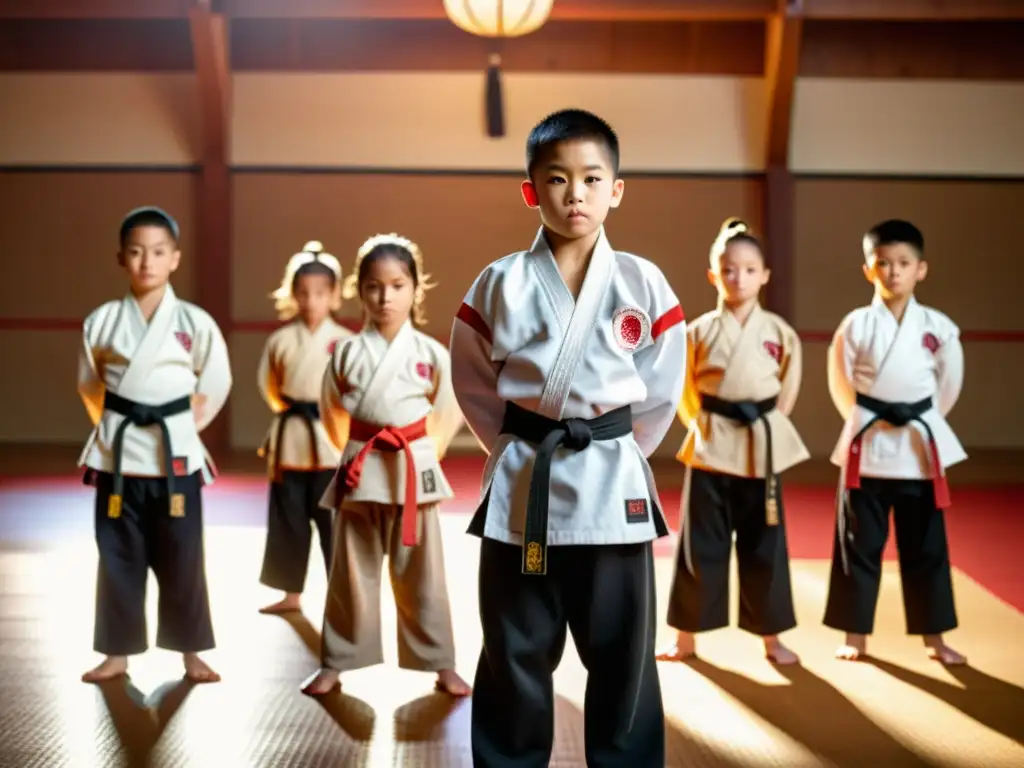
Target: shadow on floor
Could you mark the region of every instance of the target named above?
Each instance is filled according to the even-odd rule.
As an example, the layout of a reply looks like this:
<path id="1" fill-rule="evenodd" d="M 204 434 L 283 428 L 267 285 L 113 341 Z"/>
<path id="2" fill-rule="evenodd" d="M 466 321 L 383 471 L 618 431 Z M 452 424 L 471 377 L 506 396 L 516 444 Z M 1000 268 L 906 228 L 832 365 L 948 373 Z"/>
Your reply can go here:
<path id="1" fill-rule="evenodd" d="M 777 671 L 789 681 L 789 685 L 765 684 L 735 672 L 715 666 L 701 659 L 692 659 L 686 663 L 758 716 L 782 731 L 820 757 L 842 767 L 858 768 L 869 765 L 911 766 L 938 766 L 899 741 L 862 712 L 855 704 L 829 683 L 800 665 L 776 666 Z"/>
<path id="2" fill-rule="evenodd" d="M 954 679 L 948 682 L 919 673 L 880 659 L 868 657 L 864 662 L 872 665 L 889 675 L 946 703 L 984 726 L 1020 743 L 1024 743 L 1024 689 L 983 672 L 971 666 L 952 666 L 943 668 Z"/>

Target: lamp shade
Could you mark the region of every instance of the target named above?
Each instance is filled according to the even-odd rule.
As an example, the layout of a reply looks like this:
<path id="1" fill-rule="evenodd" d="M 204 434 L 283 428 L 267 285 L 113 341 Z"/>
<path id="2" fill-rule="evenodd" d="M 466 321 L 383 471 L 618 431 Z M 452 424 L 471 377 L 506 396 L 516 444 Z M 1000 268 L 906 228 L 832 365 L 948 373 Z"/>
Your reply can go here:
<path id="1" fill-rule="evenodd" d="M 551 12 L 555 0 L 444 0 L 444 7 L 449 18 L 459 28 L 476 35 L 486 37 L 515 37 L 525 35 L 538 29 L 545 23 Z"/>

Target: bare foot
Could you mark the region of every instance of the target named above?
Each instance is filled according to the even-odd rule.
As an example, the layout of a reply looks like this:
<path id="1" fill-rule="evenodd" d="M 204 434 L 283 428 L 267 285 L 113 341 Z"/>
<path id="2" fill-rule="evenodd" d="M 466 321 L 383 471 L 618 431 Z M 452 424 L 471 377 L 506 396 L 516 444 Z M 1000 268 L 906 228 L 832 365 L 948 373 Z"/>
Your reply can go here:
<path id="1" fill-rule="evenodd" d="M 126 656 L 108 656 L 102 663 L 82 675 L 82 681 L 88 683 L 97 683 L 123 676 L 127 673 L 128 661 Z"/>
<path id="2" fill-rule="evenodd" d="M 438 672 L 435 688 L 440 691 L 456 697 L 463 697 L 471 694 L 471 688 L 454 670 L 446 669 Z"/>
<path id="3" fill-rule="evenodd" d="M 319 672 L 305 682 L 302 687 L 302 693 L 311 696 L 321 696 L 341 689 L 340 676 L 340 671 L 327 668 L 322 668 Z"/>
<path id="4" fill-rule="evenodd" d="M 837 659 L 849 661 L 857 661 L 866 655 L 866 645 L 867 639 L 866 635 L 859 634 L 847 633 L 844 646 L 843 644 L 835 653 Z"/>
<path id="5" fill-rule="evenodd" d="M 967 663 L 967 658 L 946 644 L 941 635 L 924 636 L 924 642 L 928 650 L 929 657 L 945 665 L 954 666 L 963 665 Z"/>
<path id="6" fill-rule="evenodd" d="M 693 633 L 683 632 L 678 632 L 676 640 L 674 643 L 656 652 L 656 660 L 661 661 L 682 661 L 688 658 L 696 656 L 695 639 Z"/>
<path id="7" fill-rule="evenodd" d="M 766 636 L 764 639 L 765 653 L 767 658 L 772 662 L 778 665 L 790 665 L 799 663 L 800 659 L 796 654 L 780 642 L 777 636 Z"/>
<path id="8" fill-rule="evenodd" d="M 219 682 L 222 678 L 210 666 L 195 653 L 185 653 L 183 657 L 186 678 L 192 682 L 197 683 L 210 683 Z"/>
<path id="9" fill-rule="evenodd" d="M 284 598 L 277 602 L 259 609 L 260 614 L 268 614 L 275 615 L 301 611 L 300 598 L 300 593 L 286 593 Z"/>

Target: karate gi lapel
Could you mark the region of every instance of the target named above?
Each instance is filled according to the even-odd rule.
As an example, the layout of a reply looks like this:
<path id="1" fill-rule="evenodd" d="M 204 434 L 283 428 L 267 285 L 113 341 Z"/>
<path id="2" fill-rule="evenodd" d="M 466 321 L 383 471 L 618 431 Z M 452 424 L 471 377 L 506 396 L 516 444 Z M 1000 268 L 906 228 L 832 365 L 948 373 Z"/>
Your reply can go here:
<path id="1" fill-rule="evenodd" d="M 183 362 L 191 363 L 191 357 L 184 344 L 171 336 L 179 302 L 172 288 L 168 285 L 163 299 L 147 325 L 135 299 L 130 295 L 124 299 L 115 340 L 116 347 L 123 344 L 127 347 L 125 334 L 134 334 L 139 327 L 145 328 L 141 339 L 126 356 L 130 361 L 118 386 L 118 394 L 128 398 L 145 400 L 143 393 L 154 388 L 159 388 L 159 383 L 149 380 L 153 367 L 162 354 L 168 354 L 167 345 L 174 343 L 180 352 Z M 119 351 L 128 352 L 127 348 Z"/>
<path id="2" fill-rule="evenodd" d="M 893 340 L 883 357 L 870 388 L 872 394 L 882 400 L 899 401 L 906 399 L 907 381 L 907 370 L 916 370 L 916 366 L 907 364 L 923 354 L 922 338 L 924 323 L 924 311 L 913 296 L 908 303 Z M 888 309 L 877 301 L 872 310 L 888 315 L 885 322 L 895 322 Z"/>
<path id="3" fill-rule="evenodd" d="M 757 366 L 773 364 L 773 360 L 761 345 L 762 330 L 764 317 L 760 306 L 755 306 L 745 324 L 741 325 L 731 312 L 723 308 L 721 312 L 720 321 L 724 333 L 730 344 L 728 360 L 718 387 L 718 396 L 728 400 L 742 400 L 749 396 L 746 392 L 750 388 L 748 383 Z"/>
<path id="4" fill-rule="evenodd" d="M 407 321 L 387 347 L 378 361 L 374 348 L 386 343 L 375 328 L 367 328 L 363 333 L 364 338 L 360 341 L 366 346 L 367 351 L 376 362 L 374 372 L 359 401 L 353 412 L 355 418 L 382 426 L 390 426 L 390 415 L 387 407 L 390 384 L 399 373 L 402 367 L 409 359 L 414 338 L 414 333 L 411 323 Z"/>
<path id="5" fill-rule="evenodd" d="M 538 408 L 540 414 L 560 421 L 575 374 L 582 359 L 586 345 L 595 327 L 597 315 L 604 303 L 610 286 L 615 264 L 615 256 L 602 229 L 595 246 L 579 296 L 575 303 L 561 276 L 542 229 L 539 233 L 531 249 L 531 263 L 538 272 L 540 283 L 554 310 L 563 334 L 561 346 L 547 377 Z"/>

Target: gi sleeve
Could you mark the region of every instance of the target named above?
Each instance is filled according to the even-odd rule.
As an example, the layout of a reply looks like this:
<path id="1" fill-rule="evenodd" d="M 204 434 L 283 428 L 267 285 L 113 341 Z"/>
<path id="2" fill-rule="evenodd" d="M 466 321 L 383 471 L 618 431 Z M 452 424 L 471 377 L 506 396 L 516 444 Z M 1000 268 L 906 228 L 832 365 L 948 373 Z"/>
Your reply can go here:
<path id="1" fill-rule="evenodd" d="M 852 313 L 844 319 L 836 331 L 828 351 L 827 368 L 828 388 L 835 407 L 844 421 L 848 418 L 854 407 L 856 400 L 856 391 L 853 381 L 854 368 L 857 351 L 855 341 L 851 332 L 854 326 Z"/>
<path id="2" fill-rule="evenodd" d="M 962 390 L 964 379 L 964 356 L 959 329 L 952 321 L 947 319 L 949 328 L 945 330 L 938 349 L 935 354 L 937 388 L 936 407 L 944 417 L 948 415 L 958 400 Z"/>
<path id="3" fill-rule="evenodd" d="M 93 426 L 97 425 L 101 419 L 104 408 L 105 384 L 102 378 L 94 357 L 92 337 L 94 327 L 97 321 L 95 312 L 87 318 L 83 325 L 82 345 L 79 350 L 78 359 L 77 389 L 85 407 L 86 412 Z"/>
<path id="4" fill-rule="evenodd" d="M 687 349 L 687 326 L 681 304 L 661 272 L 651 263 L 649 272 L 650 304 L 647 315 L 651 318 L 650 342 L 635 353 L 633 358 L 638 374 L 646 385 L 646 399 L 632 408 L 634 438 L 645 456 L 650 456 L 664 438 L 676 415 L 683 393 L 688 364 Z"/>
<path id="5" fill-rule="evenodd" d="M 489 267 L 479 276 L 470 289 L 454 320 L 450 341 L 451 372 L 453 391 L 469 427 L 488 455 L 499 437 L 506 403 L 497 394 L 498 376 L 502 365 L 495 355 L 493 341 L 493 322 L 498 304 L 501 300 L 500 291 L 492 286 L 492 273 Z"/>
<path id="6" fill-rule="evenodd" d="M 780 379 L 781 385 L 776 406 L 777 410 L 788 417 L 794 410 L 802 382 L 802 345 L 798 335 L 792 328 L 787 326 L 784 330 L 785 336 L 783 355 L 780 365 Z"/>
<path id="7" fill-rule="evenodd" d="M 328 438 L 338 451 L 342 451 L 348 441 L 350 422 L 350 417 L 342 404 L 342 396 L 348 389 L 344 378 L 345 360 L 349 346 L 347 340 L 336 346 L 330 362 L 325 371 L 321 387 L 320 408 L 321 421 L 325 428 Z"/>
<path id="8" fill-rule="evenodd" d="M 448 350 L 442 347 L 434 350 L 435 366 L 435 390 L 432 398 L 433 408 L 427 419 L 427 430 L 435 443 L 439 460 L 444 457 L 452 441 L 464 424 L 464 419 L 452 385 L 451 362 Z"/>
<path id="9" fill-rule="evenodd" d="M 259 361 L 257 375 L 257 385 L 261 396 L 272 412 L 276 414 L 283 411 L 287 408 L 281 397 L 281 377 L 279 367 L 274 357 L 274 335 L 265 344 Z"/>
<path id="10" fill-rule="evenodd" d="M 232 377 L 227 345 L 222 333 L 213 318 L 203 312 L 202 332 L 199 336 L 193 350 L 193 364 L 197 376 L 196 393 L 200 401 L 199 413 L 196 422 L 197 431 L 201 432 L 210 424 L 225 405 L 232 386 Z"/>

